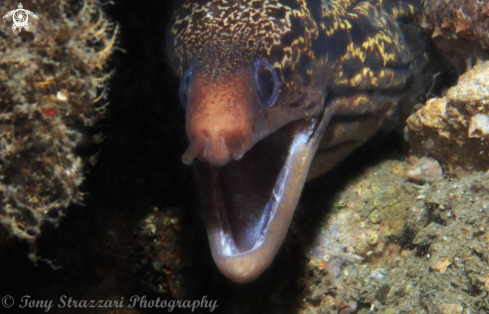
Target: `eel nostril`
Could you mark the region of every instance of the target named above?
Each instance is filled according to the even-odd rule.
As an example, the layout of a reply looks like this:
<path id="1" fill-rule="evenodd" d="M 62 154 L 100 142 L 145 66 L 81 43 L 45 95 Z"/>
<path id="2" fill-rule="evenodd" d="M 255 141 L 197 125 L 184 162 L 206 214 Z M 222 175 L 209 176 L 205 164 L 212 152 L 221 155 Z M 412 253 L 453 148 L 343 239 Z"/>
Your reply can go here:
<path id="1" fill-rule="evenodd" d="M 244 140 L 243 136 L 241 136 L 236 138 L 230 139 L 226 139 L 224 143 L 228 148 L 233 159 L 238 160 L 242 159 L 244 155 L 244 145 L 243 147 Z"/>
<path id="2" fill-rule="evenodd" d="M 193 139 L 185 152 L 182 157 L 182 162 L 187 165 L 191 165 L 193 161 L 193 160 L 202 150 L 203 144 L 201 140 L 197 139 Z"/>

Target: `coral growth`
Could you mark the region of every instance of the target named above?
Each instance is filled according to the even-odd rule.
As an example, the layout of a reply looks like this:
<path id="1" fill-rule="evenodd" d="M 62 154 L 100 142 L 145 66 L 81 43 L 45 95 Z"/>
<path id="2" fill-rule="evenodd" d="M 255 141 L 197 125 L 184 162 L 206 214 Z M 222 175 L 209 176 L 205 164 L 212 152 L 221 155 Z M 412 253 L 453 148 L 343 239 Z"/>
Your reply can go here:
<path id="1" fill-rule="evenodd" d="M 415 154 L 422 155 L 429 155 L 442 163 L 448 164 L 450 169 L 460 168 L 464 170 L 487 170 L 489 166 L 489 134 L 488 130 L 489 100 L 489 62 L 485 62 L 462 75 L 459 79 L 458 84 L 448 90 L 446 97 L 431 99 L 407 119 L 407 126 L 405 130 L 405 138 L 410 144 Z"/>
<path id="2" fill-rule="evenodd" d="M 39 19 L 29 19 L 29 31 L 12 31 L 12 19 L 3 19 L 0 29 L 0 226 L 12 234 L 31 243 L 40 233 L 40 226 L 45 220 L 57 224 L 70 204 L 82 202 L 83 194 L 79 188 L 83 180 L 83 166 L 87 161 L 94 162 L 94 157 L 84 160 L 75 151 L 82 144 L 98 142 L 102 139 L 100 134 L 90 137 L 84 131 L 84 126 L 91 126 L 102 117 L 106 106 L 103 102 L 109 74 L 105 71 L 105 65 L 115 47 L 117 29 L 106 17 L 98 0 L 88 0 L 77 2 L 42 0 L 26 3 L 24 8 L 36 14 Z M 6 0 L 0 8 L 0 17 L 17 8 L 18 1 Z"/>

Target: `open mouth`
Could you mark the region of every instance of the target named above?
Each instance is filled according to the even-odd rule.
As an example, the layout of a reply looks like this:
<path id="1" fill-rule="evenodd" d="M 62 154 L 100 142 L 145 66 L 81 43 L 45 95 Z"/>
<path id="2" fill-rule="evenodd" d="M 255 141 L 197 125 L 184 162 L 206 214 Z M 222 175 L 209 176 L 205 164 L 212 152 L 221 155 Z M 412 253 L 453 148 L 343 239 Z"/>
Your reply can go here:
<path id="1" fill-rule="evenodd" d="M 207 163 L 197 161 L 195 165 L 206 225 L 214 259 L 223 273 L 235 281 L 242 281 L 227 273 L 228 268 L 248 268 L 237 271 L 251 272 L 251 280 L 257 277 L 272 261 L 286 234 L 305 180 L 311 160 L 317 145 L 310 145 L 319 119 L 298 120 L 288 124 L 259 142 L 238 161 L 233 161 L 225 166 L 217 168 Z M 240 260 L 241 265 L 231 265 L 234 258 L 240 257 L 247 261 Z M 254 270 L 255 264 L 261 265 L 262 270 Z M 220 263 L 225 258 L 227 263 Z M 248 277 L 243 282 L 250 281 Z"/>
<path id="2" fill-rule="evenodd" d="M 223 255 L 234 255 L 250 251 L 263 244 L 270 221 L 274 218 L 278 207 L 282 199 L 287 177 L 286 163 L 289 155 L 293 153 L 292 147 L 303 141 L 304 121 L 296 121 L 289 124 L 265 138 L 254 146 L 251 150 L 247 152 L 242 160 L 234 161 L 223 167 L 213 168 L 214 174 L 212 187 L 216 192 L 216 197 L 213 209 L 218 223 L 221 246 L 220 250 Z"/>

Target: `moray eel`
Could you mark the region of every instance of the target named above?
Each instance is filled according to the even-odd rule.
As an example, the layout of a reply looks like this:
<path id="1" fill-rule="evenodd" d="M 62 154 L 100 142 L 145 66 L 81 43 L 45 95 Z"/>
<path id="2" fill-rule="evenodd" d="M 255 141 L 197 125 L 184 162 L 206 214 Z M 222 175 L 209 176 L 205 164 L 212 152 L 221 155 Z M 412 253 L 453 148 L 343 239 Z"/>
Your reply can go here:
<path id="1" fill-rule="evenodd" d="M 427 63 L 423 44 L 416 41 L 421 31 L 416 22 L 420 5 L 414 1 L 292 0 L 185 0 L 178 4 L 169 25 L 167 44 L 171 66 L 181 79 L 179 90 L 180 100 L 186 111 L 186 128 L 189 146 L 182 158 L 184 164 L 194 164 L 212 256 L 221 272 L 231 280 L 242 284 L 254 280 L 270 265 L 286 235 L 305 182 L 327 171 L 349 153 L 376 133 L 388 120 L 392 120 L 400 104 L 417 92 L 412 78 Z M 413 49 L 416 45 L 422 48 L 416 53 Z"/>

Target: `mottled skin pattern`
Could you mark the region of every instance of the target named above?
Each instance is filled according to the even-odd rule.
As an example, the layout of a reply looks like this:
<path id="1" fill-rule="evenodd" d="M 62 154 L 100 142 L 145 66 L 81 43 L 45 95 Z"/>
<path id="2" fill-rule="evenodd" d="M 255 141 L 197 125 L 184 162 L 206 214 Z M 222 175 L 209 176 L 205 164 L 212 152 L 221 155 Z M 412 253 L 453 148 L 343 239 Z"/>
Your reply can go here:
<path id="1" fill-rule="evenodd" d="M 274 0 L 214 1 L 189 1 L 184 2 L 175 13 L 170 33 L 169 44 L 171 55 L 171 62 L 176 72 L 181 77 L 194 61 L 204 67 L 203 71 L 211 76 L 217 71 L 233 71 L 240 62 L 250 62 L 256 55 L 271 61 L 280 76 L 281 88 L 280 105 L 295 104 L 314 78 L 323 78 L 324 85 L 335 91 L 337 88 L 348 89 L 402 88 L 410 74 L 400 73 L 388 68 L 407 68 L 412 60 L 406 43 L 397 23 L 398 18 L 413 18 L 415 14 L 415 6 L 405 1 L 390 2 L 382 8 L 382 1 L 366 2 L 347 0 L 334 1 Z M 316 74 L 311 70 L 316 66 L 323 66 L 325 71 Z"/>
<path id="2" fill-rule="evenodd" d="M 272 217 L 262 233 L 263 245 L 245 244 L 236 248 L 229 245 L 223 232 L 222 216 L 230 216 L 219 209 L 209 215 L 207 226 L 214 258 L 220 270 L 229 278 L 240 283 L 254 280 L 271 262 L 284 238 L 308 172 L 310 179 L 327 171 L 346 155 L 369 138 L 394 116 L 400 104 L 408 106 L 430 87 L 420 78 L 421 85 L 414 82 L 420 72 L 431 80 L 431 72 L 426 70 L 429 57 L 424 43 L 425 35 L 419 26 L 420 6 L 416 1 L 288 0 L 184 0 L 177 8 L 169 27 L 168 46 L 171 64 L 179 77 L 193 65 L 187 112 L 187 135 L 191 143 L 182 160 L 190 164 L 195 157 L 204 162 L 196 164 L 199 176 L 215 178 L 200 179 L 203 207 L 227 207 L 222 200 L 222 189 L 213 187 L 218 182 L 216 169 L 240 169 L 238 161 L 258 143 L 268 136 L 282 132 L 293 135 L 294 140 L 287 156 L 292 161 L 284 164 L 292 170 L 282 169 L 278 181 L 285 180 L 284 200 L 273 191 L 273 197 L 279 205 L 276 212 L 256 211 L 261 215 Z M 254 61 L 258 57 L 265 59 L 276 69 L 280 82 L 280 92 L 277 102 L 271 106 L 263 106 L 257 98 L 252 75 Z M 240 261 L 235 261 L 231 252 L 240 252 Z M 273 221 L 276 216 L 283 220 L 283 227 Z M 301 134 L 310 140 L 297 140 Z M 292 178 L 281 176 L 284 172 Z"/>
<path id="3" fill-rule="evenodd" d="M 312 42 L 317 36 L 318 30 L 304 1 L 289 1 L 292 6 L 285 5 L 277 1 L 186 1 L 175 14 L 175 21 L 170 33 L 174 36 L 174 53 L 171 58 L 177 74 L 181 76 L 190 66 L 192 62 L 203 63 L 203 71 L 211 75 L 218 71 L 232 72 L 238 63 L 250 63 L 257 54 L 263 57 L 273 64 L 282 80 L 281 91 L 284 95 L 281 100 L 281 104 L 288 104 L 291 98 L 295 101 L 303 94 L 302 85 L 308 86 L 311 82 L 311 74 L 307 67 L 315 56 L 311 48 Z M 219 41 L 214 40 L 219 37 Z"/>

